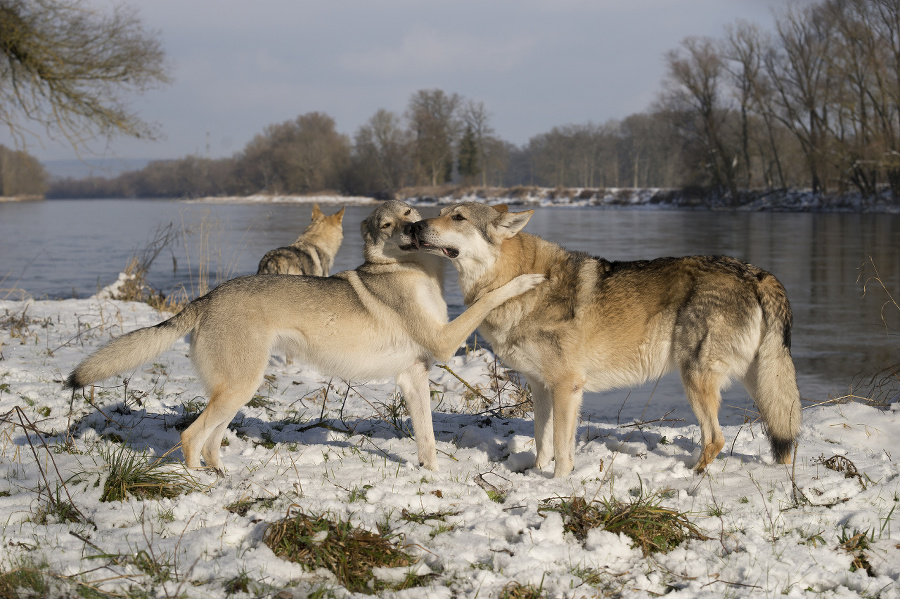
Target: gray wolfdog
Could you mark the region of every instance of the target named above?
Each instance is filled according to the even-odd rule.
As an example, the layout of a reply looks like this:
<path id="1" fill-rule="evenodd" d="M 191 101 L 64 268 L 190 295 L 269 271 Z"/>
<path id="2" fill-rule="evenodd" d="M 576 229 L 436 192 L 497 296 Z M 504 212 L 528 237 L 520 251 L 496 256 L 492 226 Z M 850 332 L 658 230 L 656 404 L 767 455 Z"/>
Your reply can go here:
<path id="1" fill-rule="evenodd" d="M 199 468 L 201 455 L 207 467 L 222 471 L 219 449 L 226 427 L 259 387 L 273 349 L 286 350 L 323 373 L 357 381 L 395 376 L 411 416 L 420 464 L 433 471 L 437 468 L 435 443 L 431 418 L 428 370 L 434 360 L 448 360 L 489 311 L 544 280 L 540 275 L 521 276 L 489 293 L 449 324 L 442 292 L 443 266 L 441 258 L 407 251 L 411 241 L 403 228 L 422 217 L 404 202 L 390 201 L 377 208 L 362 224 L 365 261 L 360 267 L 325 278 L 287 275 L 251 275 L 231 280 L 192 302 L 177 315 L 157 325 L 134 331 L 114 339 L 84 360 L 70 374 L 65 385 L 77 389 L 138 366 L 154 358 L 186 334 L 191 333 L 191 358 L 209 394 L 209 404 L 198 418 L 181 435 L 182 449 L 187 467 Z"/>
<path id="2" fill-rule="evenodd" d="M 776 462 L 789 463 L 801 424 L 800 401 L 790 349 L 791 311 L 783 286 L 771 273 L 729 257 L 700 256 L 615 263 L 564 249 L 558 245 L 521 231 L 534 211 L 511 213 L 505 207 L 463 202 L 443 208 L 439 216 L 411 225 L 410 232 L 418 249 L 450 258 L 457 270 L 466 305 L 523 273 L 545 274 L 548 282 L 494 309 L 478 328 L 504 363 L 523 374 L 531 387 L 535 412 L 536 468 L 543 468 L 555 457 L 554 477 L 568 475 L 574 467 L 574 436 L 583 393 L 637 385 L 677 368 L 701 431 L 701 453 L 694 469 L 701 473 L 715 458 L 725 443 L 717 418 L 722 389 L 732 377 L 740 380 L 753 398 L 764 422 Z"/>
<path id="3" fill-rule="evenodd" d="M 344 208 L 332 215 L 326 217 L 317 204 L 313 204 L 311 222 L 302 233 L 291 245 L 271 250 L 264 255 L 259 264 L 257 274 L 285 274 L 327 277 L 343 239 L 342 221 Z"/>

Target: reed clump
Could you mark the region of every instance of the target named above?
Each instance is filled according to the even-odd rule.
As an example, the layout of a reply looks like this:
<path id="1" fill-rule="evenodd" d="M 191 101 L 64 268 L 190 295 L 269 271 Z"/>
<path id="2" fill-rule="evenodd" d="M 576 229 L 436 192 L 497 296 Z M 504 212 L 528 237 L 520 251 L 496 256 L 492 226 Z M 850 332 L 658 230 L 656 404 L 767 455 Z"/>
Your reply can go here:
<path id="1" fill-rule="evenodd" d="M 661 505 L 663 497 L 661 493 L 648 494 L 642 493 L 628 503 L 612 497 L 590 502 L 582 497 L 558 498 L 546 500 L 540 510 L 558 512 L 562 516 L 564 530 L 573 534 L 579 541 L 584 542 L 590 529 L 600 528 L 616 534 L 621 533 L 629 537 L 642 552 L 645 557 L 656 552 L 666 553 L 688 539 L 704 540 L 708 539 L 688 518 L 685 514 Z"/>
<path id="2" fill-rule="evenodd" d="M 341 585 L 351 592 L 373 593 L 377 590 L 372 569 L 380 567 L 390 568 L 412 566 L 416 560 L 411 556 L 389 535 L 354 527 L 350 522 L 339 519 L 331 519 L 324 515 L 308 515 L 299 511 L 289 511 L 285 517 L 268 525 L 262 540 L 278 557 L 300 564 L 313 571 L 319 568 L 325 568 L 333 573 Z M 414 586 L 414 581 L 407 581 L 403 588 Z"/>
<path id="3" fill-rule="evenodd" d="M 148 281 L 148 275 L 152 265 L 161 252 L 179 241 L 173 223 L 156 228 L 154 236 L 148 244 L 130 258 L 123 271 L 124 276 L 111 294 L 111 299 L 146 303 L 157 310 L 171 312 L 179 312 L 191 299 L 183 288 L 167 296 L 150 285 Z"/>

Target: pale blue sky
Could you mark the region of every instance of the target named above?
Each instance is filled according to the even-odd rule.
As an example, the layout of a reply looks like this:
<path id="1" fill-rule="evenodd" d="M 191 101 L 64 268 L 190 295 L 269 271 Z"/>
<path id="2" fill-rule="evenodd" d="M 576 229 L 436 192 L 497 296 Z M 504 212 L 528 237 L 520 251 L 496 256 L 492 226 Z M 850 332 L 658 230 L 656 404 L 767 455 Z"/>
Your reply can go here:
<path id="1" fill-rule="evenodd" d="M 787 0 L 264 0 L 126 0 L 135 5 L 148 29 L 158 30 L 173 67 L 174 83 L 135 100 L 132 105 L 145 119 L 158 125 L 163 137 L 155 142 L 119 138 L 108 147 L 95 143 L 94 150 L 107 156 L 147 159 L 176 158 L 195 153 L 215 158 L 233 155 L 268 124 L 283 122 L 310 111 L 323 111 L 335 118 L 338 130 L 351 136 L 379 107 L 402 113 L 415 90 L 437 88 L 485 103 L 497 136 L 518 145 L 556 125 L 605 121 L 645 110 L 656 96 L 664 73 L 663 54 L 689 35 L 724 37 L 725 26 L 742 18 L 773 29 L 773 10 L 787 6 Z M 74 152 L 65 145 L 31 140 L 26 150 L 45 160 L 75 158 Z M 0 133 L 0 143 L 11 144 Z"/>

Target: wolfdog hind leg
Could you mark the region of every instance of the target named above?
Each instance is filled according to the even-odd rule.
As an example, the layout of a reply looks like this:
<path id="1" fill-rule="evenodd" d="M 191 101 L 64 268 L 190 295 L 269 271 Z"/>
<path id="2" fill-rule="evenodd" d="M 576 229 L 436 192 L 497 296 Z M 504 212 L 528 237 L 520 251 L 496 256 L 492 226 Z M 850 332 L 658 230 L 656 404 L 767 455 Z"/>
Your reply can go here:
<path id="1" fill-rule="evenodd" d="M 231 381 L 217 385 L 210 395 L 210 400 L 208 405 L 197 419 L 181 435 L 182 449 L 188 468 L 199 468 L 201 455 L 207 467 L 223 472 L 223 466 L 220 456 L 220 446 L 225 429 L 240 409 L 251 399 L 259 386 L 260 378 L 254 377 L 250 383 L 246 382 Z"/>
<path id="2" fill-rule="evenodd" d="M 701 429 L 701 451 L 700 456 L 694 468 L 698 472 L 704 471 L 707 466 L 714 461 L 720 451 L 724 446 L 724 438 L 718 420 L 718 413 L 721 400 L 721 388 L 722 384 L 721 375 L 711 372 L 698 372 L 682 368 L 682 381 L 687 397 Z"/>
<path id="3" fill-rule="evenodd" d="M 553 405 L 553 443 L 555 459 L 554 478 L 558 478 L 570 474 L 574 467 L 575 434 L 583 396 L 583 381 L 576 381 L 574 377 L 552 387 Z"/>

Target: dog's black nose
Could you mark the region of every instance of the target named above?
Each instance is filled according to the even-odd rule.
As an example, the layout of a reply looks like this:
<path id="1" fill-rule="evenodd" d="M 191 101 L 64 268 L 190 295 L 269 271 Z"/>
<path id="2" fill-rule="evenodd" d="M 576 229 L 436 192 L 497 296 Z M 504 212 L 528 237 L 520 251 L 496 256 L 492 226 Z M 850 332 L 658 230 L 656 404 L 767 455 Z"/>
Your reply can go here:
<path id="1" fill-rule="evenodd" d="M 406 225 L 404 233 L 411 235 L 414 235 L 421 232 L 426 226 L 424 220 Z"/>

